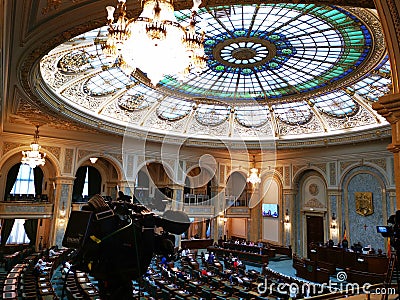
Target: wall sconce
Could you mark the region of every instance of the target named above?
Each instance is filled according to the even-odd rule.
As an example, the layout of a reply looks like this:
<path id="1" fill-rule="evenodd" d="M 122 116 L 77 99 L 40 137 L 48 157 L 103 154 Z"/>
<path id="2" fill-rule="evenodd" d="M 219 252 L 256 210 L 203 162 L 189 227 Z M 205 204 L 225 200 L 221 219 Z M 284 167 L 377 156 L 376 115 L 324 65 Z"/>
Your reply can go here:
<path id="1" fill-rule="evenodd" d="M 222 224 L 225 225 L 227 221 L 227 218 L 225 217 L 223 212 L 220 212 L 219 215 L 219 219 L 221 223 L 222 226 Z"/>
<path id="2" fill-rule="evenodd" d="M 64 202 L 62 203 L 62 207 L 60 211 L 60 217 L 63 218 L 66 216 L 66 210 Z"/>
<path id="3" fill-rule="evenodd" d="M 288 209 L 286 209 L 284 220 L 285 223 L 290 223 L 290 217 Z"/>
<path id="4" fill-rule="evenodd" d="M 286 230 L 290 230 L 290 225 L 291 227 L 290 220 L 290 216 L 289 211 L 290 210 L 286 209 L 284 220 L 284 227 Z"/>
<path id="5" fill-rule="evenodd" d="M 98 158 L 99 157 L 90 157 L 89 159 L 92 164 L 95 164 L 97 162 Z"/>
<path id="6" fill-rule="evenodd" d="M 331 222 L 330 228 L 334 230 L 336 230 L 337 226 L 336 216 L 335 213 L 332 213 Z"/>

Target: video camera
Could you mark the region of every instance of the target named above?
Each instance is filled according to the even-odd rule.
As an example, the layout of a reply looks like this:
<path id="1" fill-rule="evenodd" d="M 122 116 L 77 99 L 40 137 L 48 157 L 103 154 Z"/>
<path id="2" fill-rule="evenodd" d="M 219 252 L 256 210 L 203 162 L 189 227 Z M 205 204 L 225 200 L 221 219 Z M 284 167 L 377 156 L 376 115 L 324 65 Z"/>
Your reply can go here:
<path id="1" fill-rule="evenodd" d="M 161 217 L 149 211 L 145 206 L 124 201 L 112 201 L 107 203 L 101 195 L 94 195 L 80 211 L 72 211 L 66 230 L 62 244 L 66 247 L 77 249 L 73 263 L 78 269 L 88 273 L 97 279 L 106 280 L 122 281 L 138 279 L 146 272 L 154 254 L 168 256 L 173 255 L 175 238 L 173 234 L 181 234 L 187 230 L 190 225 L 190 221 L 187 215 L 180 211 L 166 211 Z"/>
<path id="2" fill-rule="evenodd" d="M 376 226 L 377 228 L 377 232 L 381 234 L 384 237 L 388 237 L 392 238 L 390 243 L 396 250 L 400 250 L 400 210 L 397 210 L 395 214 L 390 216 L 387 222 L 393 225 L 382 225 Z"/>

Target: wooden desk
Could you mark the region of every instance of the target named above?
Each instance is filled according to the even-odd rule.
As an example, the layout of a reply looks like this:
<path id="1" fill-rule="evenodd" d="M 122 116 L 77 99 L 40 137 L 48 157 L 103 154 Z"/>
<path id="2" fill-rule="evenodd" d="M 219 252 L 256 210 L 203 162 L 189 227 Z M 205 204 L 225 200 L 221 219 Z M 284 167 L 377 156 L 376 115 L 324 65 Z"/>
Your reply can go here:
<path id="1" fill-rule="evenodd" d="M 191 296 L 191 294 L 182 290 L 178 290 L 174 291 L 175 294 L 186 299 L 190 296 Z"/>
<path id="2" fill-rule="evenodd" d="M 4 285 L 3 288 L 3 292 L 10 292 L 17 291 L 17 286 L 16 284 L 13 284 L 9 285 Z"/>
<path id="3" fill-rule="evenodd" d="M 314 245 L 310 250 L 310 260 L 316 262 L 324 262 L 332 264 L 336 267 L 343 268 L 350 268 L 354 270 L 373 273 L 382 274 L 386 273 L 388 268 L 388 258 L 385 256 L 381 256 L 368 254 L 364 254 L 348 251 L 346 249 L 335 247 L 318 246 Z"/>
<path id="4" fill-rule="evenodd" d="M 267 263 L 268 261 L 268 255 L 261 255 L 257 253 L 250 253 L 236 250 L 221 248 L 211 247 L 207 248 L 209 252 L 213 252 L 218 256 L 229 255 L 231 252 L 233 256 L 237 256 L 240 259 L 244 261 L 248 261 L 255 262 L 261 264 Z"/>
<path id="5" fill-rule="evenodd" d="M 98 295 L 98 291 L 95 289 L 94 288 L 90 289 L 84 290 L 85 293 L 90 296 L 94 296 Z"/>
<path id="6" fill-rule="evenodd" d="M 213 239 L 193 239 L 189 240 L 181 240 L 181 246 L 182 248 L 191 249 L 207 249 L 207 247 L 212 246 L 214 241 Z"/>
<path id="7" fill-rule="evenodd" d="M 49 287 L 47 288 L 40 288 L 39 290 L 39 294 L 42 296 L 48 295 L 52 295 L 54 292 L 51 287 L 50 289 Z"/>
<path id="8" fill-rule="evenodd" d="M 4 285 L 11 285 L 15 284 L 13 285 L 17 284 L 18 280 L 17 282 L 17 279 L 13 278 L 14 279 L 7 279 L 4 281 Z"/>
<path id="9" fill-rule="evenodd" d="M 89 289 L 93 289 L 93 287 L 94 287 L 92 283 L 88 282 L 90 283 L 84 283 L 80 284 L 81 288 L 84 290 Z"/>
<path id="10" fill-rule="evenodd" d="M 78 279 L 77 277 L 77 281 L 80 283 L 85 283 L 91 281 L 86 277 L 79 277 Z"/>
<path id="11" fill-rule="evenodd" d="M 3 299 L 13 299 L 17 300 L 18 297 L 16 292 L 3 292 Z"/>

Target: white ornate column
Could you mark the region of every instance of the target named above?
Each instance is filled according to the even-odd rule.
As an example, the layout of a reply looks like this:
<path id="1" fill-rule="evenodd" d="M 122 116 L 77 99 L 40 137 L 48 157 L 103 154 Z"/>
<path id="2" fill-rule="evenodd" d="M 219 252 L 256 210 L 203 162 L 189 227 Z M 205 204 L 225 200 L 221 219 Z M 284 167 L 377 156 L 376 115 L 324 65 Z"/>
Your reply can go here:
<path id="1" fill-rule="evenodd" d="M 61 246 L 65 231 L 68 221 L 70 213 L 72 200 L 72 194 L 75 177 L 65 176 L 55 178 L 54 183 L 55 190 L 54 201 L 54 207 L 53 216 L 51 224 L 51 228 L 49 236 L 49 240 L 50 246 L 53 245 Z"/>
<path id="2" fill-rule="evenodd" d="M 183 211 L 183 207 L 184 187 L 183 185 L 174 184 L 169 186 L 173 191 L 173 199 L 171 207 L 171 210 L 176 211 Z M 181 235 L 175 235 L 175 246 L 179 248 L 181 247 Z"/>
<path id="3" fill-rule="evenodd" d="M 388 146 L 388 150 L 392 152 L 394 156 L 394 169 L 396 189 L 396 209 L 400 209 L 400 46 L 400 2 L 397 0 L 375 0 L 375 6 L 380 17 L 383 30 L 385 37 L 388 53 L 391 65 L 392 93 L 379 98 L 378 102 L 373 103 L 373 108 L 391 124 L 392 134 L 392 143 Z"/>
<path id="4" fill-rule="evenodd" d="M 226 222 L 224 222 L 224 213 L 226 209 L 225 192 L 225 186 L 219 185 L 221 186 L 216 186 L 212 187 L 211 192 L 211 196 L 213 200 L 214 211 L 214 215 L 210 215 L 210 223 L 212 224 L 211 229 L 211 238 L 216 242 L 220 237 L 223 238 L 226 233 L 225 228 Z"/>
<path id="5" fill-rule="evenodd" d="M 297 231 L 301 229 L 297 223 L 299 222 L 296 217 L 295 210 L 295 191 L 292 189 L 283 189 L 283 199 L 285 210 L 288 209 L 289 215 L 286 224 L 284 224 L 284 245 L 291 245 L 294 253 L 298 250 L 296 247 L 296 235 Z"/>

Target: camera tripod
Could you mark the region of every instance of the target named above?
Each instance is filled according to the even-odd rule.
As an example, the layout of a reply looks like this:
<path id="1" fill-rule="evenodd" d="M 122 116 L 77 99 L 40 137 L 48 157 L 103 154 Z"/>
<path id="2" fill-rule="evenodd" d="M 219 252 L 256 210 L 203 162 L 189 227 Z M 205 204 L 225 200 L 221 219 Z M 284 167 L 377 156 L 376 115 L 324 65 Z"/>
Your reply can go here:
<path id="1" fill-rule="evenodd" d="M 398 295 L 395 300 L 399 300 L 400 298 L 400 267 L 398 257 L 400 253 L 400 249 L 392 253 L 389 259 L 388 267 L 388 271 L 384 282 L 384 287 L 386 288 L 386 292 L 391 287 L 393 280 L 393 275 L 397 276 L 396 277 L 397 287 L 397 291 Z M 386 294 L 382 294 L 381 300 L 388 300 L 389 293 L 384 293 Z"/>

